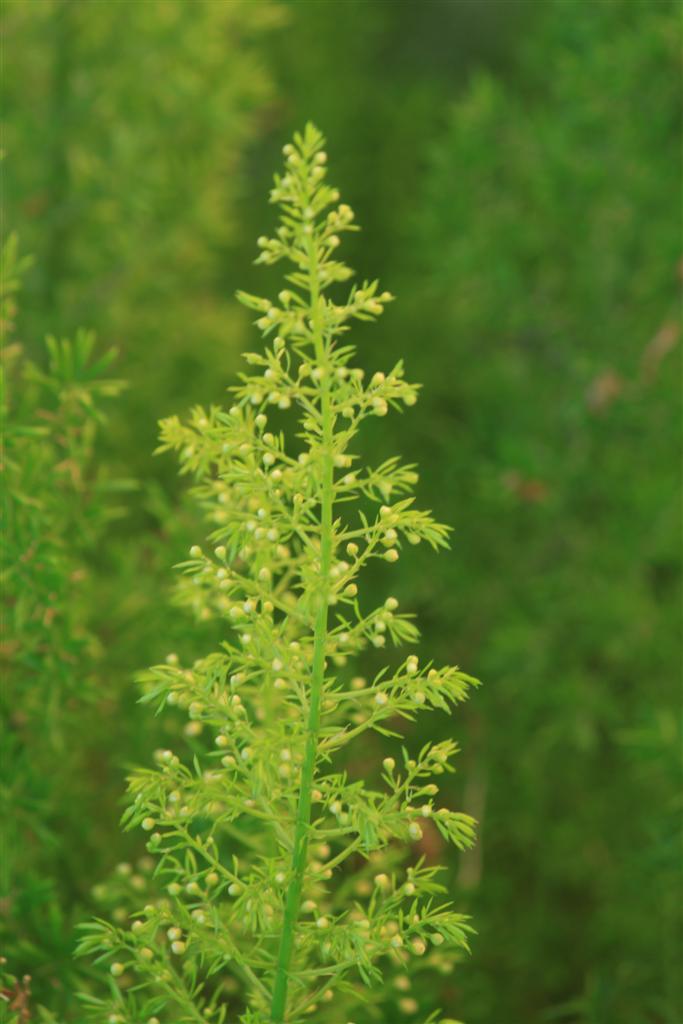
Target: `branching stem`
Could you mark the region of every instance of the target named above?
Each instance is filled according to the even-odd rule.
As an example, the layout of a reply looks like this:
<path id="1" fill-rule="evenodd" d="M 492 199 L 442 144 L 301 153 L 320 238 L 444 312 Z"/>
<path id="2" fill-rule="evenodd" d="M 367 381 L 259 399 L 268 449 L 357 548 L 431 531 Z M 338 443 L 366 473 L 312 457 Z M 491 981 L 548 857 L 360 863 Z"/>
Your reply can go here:
<path id="1" fill-rule="evenodd" d="M 331 409 L 328 377 L 324 375 L 321 388 L 322 446 L 323 450 L 320 507 L 321 544 L 320 549 L 320 586 L 315 620 L 313 654 L 306 745 L 302 770 L 294 838 L 289 887 L 287 892 L 271 1007 L 271 1024 L 285 1024 L 290 963 L 293 949 L 296 925 L 299 914 L 308 847 L 313 781 L 320 726 L 320 711 L 324 677 L 328 619 L 329 586 L 332 552 L 334 483 L 333 474 L 333 417 Z M 320 302 L 317 261 L 314 244 L 309 245 L 311 310 L 316 357 L 319 366 L 325 367 L 325 348 L 320 320 Z"/>

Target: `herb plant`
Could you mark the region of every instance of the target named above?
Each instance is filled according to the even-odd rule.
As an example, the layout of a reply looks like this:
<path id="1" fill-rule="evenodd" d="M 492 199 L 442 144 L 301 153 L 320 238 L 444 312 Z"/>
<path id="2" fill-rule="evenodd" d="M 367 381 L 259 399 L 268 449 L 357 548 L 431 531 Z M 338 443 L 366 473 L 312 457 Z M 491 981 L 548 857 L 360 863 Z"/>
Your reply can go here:
<path id="1" fill-rule="evenodd" d="M 470 926 L 442 897 L 437 867 L 425 864 L 419 845 L 425 828 L 434 828 L 462 850 L 473 843 L 474 823 L 469 816 L 439 805 L 436 777 L 449 770 L 457 747 L 451 739 L 411 752 L 399 745 L 367 782 L 354 772 L 354 760 L 371 730 L 398 741 L 401 719 L 411 722 L 419 710 L 448 709 L 466 698 L 475 680 L 454 667 L 438 668 L 410 653 L 367 679 L 354 673 L 355 660 L 365 650 L 418 642 L 418 628 L 391 595 L 374 610 L 362 607 L 358 579 L 370 562 L 397 563 L 404 543 L 446 548 L 448 529 L 413 505 L 414 468 L 392 457 L 376 468 L 363 467 L 352 447 L 363 421 L 416 401 L 418 387 L 405 381 L 402 362 L 366 381 L 344 336 L 353 320 L 374 320 L 393 297 L 370 281 L 353 287 L 344 302 L 329 293 L 353 274 L 336 256 L 342 232 L 356 230 L 353 212 L 327 183 L 323 137 L 311 124 L 285 148 L 286 173 L 276 177 L 270 200 L 281 208 L 276 235 L 258 239 L 260 264 L 290 263 L 277 303 L 240 292 L 238 298 L 254 312 L 267 344 L 261 352 L 249 354 L 231 408 L 195 408 L 187 425 L 173 417 L 161 422 L 162 448 L 178 451 L 183 472 L 195 474 L 195 492 L 212 526 L 208 547 L 193 546 L 183 568 L 180 598 L 200 620 L 219 616 L 231 631 L 220 649 L 186 666 L 174 654 L 142 676 L 144 699 L 160 711 L 170 705 L 187 713 L 188 756 L 170 749 L 155 752 L 156 765 L 133 773 L 125 825 L 145 830 L 163 895 L 135 911 L 129 928 L 98 920 L 88 925 L 80 949 L 107 963 L 113 979 L 109 998 L 86 997 L 95 1019 L 134 1024 L 145 1021 L 269 1024 L 393 1020 L 396 1010 L 419 1012 L 408 994 L 411 974 L 426 965 L 447 971 L 451 957 L 466 948 Z"/>
<path id="2" fill-rule="evenodd" d="M 102 645 L 94 612 L 99 581 L 91 563 L 115 511 L 112 492 L 119 488 L 96 458 L 97 441 L 105 419 L 103 407 L 122 390 L 122 383 L 105 376 L 116 353 L 97 351 L 93 334 L 78 330 L 73 340 L 48 338 L 45 366 L 28 359 L 15 336 L 20 280 L 30 260 L 20 256 L 17 237 L 11 233 L 1 248 L 0 322 L 4 343 L 0 365 L 0 409 L 2 425 L 0 516 L 3 531 L 0 558 L 2 633 L 0 640 L 0 765 L 0 817 L 4 834 L 0 859 L 0 945 L 9 972 L 20 975 L 31 972 L 34 998 L 60 1000 L 65 986 L 75 987 L 76 974 L 68 938 L 87 898 L 88 882 L 96 878 L 112 848 L 109 835 L 102 836 L 97 810 L 107 788 L 107 703 L 113 696 L 102 680 Z M 0 980 L 0 1017 L 4 1000 L 28 1007 L 29 983 Z"/>

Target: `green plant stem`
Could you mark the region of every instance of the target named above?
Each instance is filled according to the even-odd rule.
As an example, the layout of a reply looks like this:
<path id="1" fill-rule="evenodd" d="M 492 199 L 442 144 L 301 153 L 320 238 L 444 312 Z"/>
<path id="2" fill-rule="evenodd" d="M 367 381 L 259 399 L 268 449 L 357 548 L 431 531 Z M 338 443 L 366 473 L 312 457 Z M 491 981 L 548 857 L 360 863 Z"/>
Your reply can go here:
<path id="1" fill-rule="evenodd" d="M 329 380 L 326 374 L 321 387 L 322 444 L 323 450 L 321 492 L 321 508 L 320 587 L 314 627 L 314 640 L 309 708 L 305 753 L 302 769 L 291 866 L 291 876 L 286 899 L 271 1006 L 271 1024 L 284 1024 L 286 1010 L 290 963 L 301 899 L 307 856 L 313 782 L 320 724 L 320 710 L 324 676 L 328 617 L 329 579 L 332 553 L 333 471 L 333 420 L 330 403 Z M 320 321 L 316 258 L 312 244 L 309 249 L 310 262 L 310 289 L 314 338 L 318 365 L 325 366 L 325 352 Z"/>

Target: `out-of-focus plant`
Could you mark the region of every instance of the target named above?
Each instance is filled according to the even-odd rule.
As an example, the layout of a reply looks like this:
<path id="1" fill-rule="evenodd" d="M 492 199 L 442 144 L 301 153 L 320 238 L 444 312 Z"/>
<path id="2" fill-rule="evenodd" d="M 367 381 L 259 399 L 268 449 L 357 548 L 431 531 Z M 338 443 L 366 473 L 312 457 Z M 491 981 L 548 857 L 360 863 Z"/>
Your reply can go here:
<path id="1" fill-rule="evenodd" d="M 246 323 L 226 299 L 222 283 L 236 231 L 235 209 L 242 195 L 246 158 L 272 96 L 271 76 L 259 50 L 264 36 L 282 22 L 282 9 L 275 3 L 154 0 L 138 4 L 92 4 L 58 0 L 14 0 L 6 6 L 4 24 L 3 145 L 8 155 L 3 192 L 24 245 L 36 256 L 35 270 L 27 277 L 22 327 L 30 338 L 67 331 L 72 323 L 87 323 L 103 338 L 114 339 L 121 352 L 122 373 L 137 383 L 122 400 L 121 414 L 113 416 L 107 443 L 126 447 L 127 472 L 141 473 L 136 453 L 148 450 L 141 442 L 149 411 L 207 394 L 215 380 L 215 366 L 228 364 L 243 342 Z"/>
<path id="2" fill-rule="evenodd" d="M 261 264 L 286 259 L 292 266 L 276 302 L 239 293 L 271 346 L 245 356 L 249 366 L 229 408 L 196 408 L 187 426 L 174 417 L 162 422 L 162 447 L 178 450 L 183 470 L 197 476 L 196 495 L 211 521 L 210 551 L 192 546 L 181 593 L 199 619 L 218 616 L 232 631 L 219 650 L 184 667 L 174 653 L 143 676 L 144 699 L 161 709 L 174 704 L 188 713 L 189 756 L 159 749 L 154 768 L 139 770 L 130 778 L 131 805 L 124 820 L 151 833 L 147 846 L 167 891 L 164 897 L 137 909 L 129 928 L 101 921 L 88 926 L 80 951 L 99 954 L 116 981 L 110 999 L 87 998 L 95 1019 L 241 1022 L 279 1024 L 303 1021 L 384 1020 L 400 1011 L 401 991 L 391 981 L 467 947 L 468 924 L 443 898 L 436 869 L 410 853 L 428 823 L 462 850 L 472 845 L 473 819 L 439 804 L 434 779 L 450 769 L 454 742 L 428 743 L 413 754 L 399 746 L 367 780 L 354 776 L 353 754 L 373 730 L 397 743 L 401 720 L 463 701 L 475 680 L 455 668 L 437 668 L 411 654 L 367 680 L 354 674 L 355 659 L 364 650 L 417 641 L 418 630 L 393 596 L 372 610 L 361 606 L 357 579 L 369 562 L 398 562 L 403 543 L 445 547 L 448 530 L 412 504 L 416 470 L 393 457 L 378 467 L 363 466 L 352 447 L 363 421 L 416 401 L 418 389 L 404 380 L 402 362 L 364 383 L 363 371 L 350 365 L 355 349 L 344 340 L 352 320 L 374 320 L 392 297 L 373 282 L 355 286 L 341 302 L 329 293 L 353 273 L 336 256 L 341 233 L 355 229 L 353 212 L 327 184 L 322 135 L 311 125 L 284 149 L 287 167 L 270 194 L 282 213 L 275 236 L 259 238 Z"/>
<path id="3" fill-rule="evenodd" d="M 553 2 L 543 3 L 506 82 L 490 74 L 475 76 L 466 95 L 454 104 L 447 130 L 432 156 L 415 252 L 422 271 L 409 295 L 419 296 L 419 309 L 406 309 L 405 334 L 415 336 L 423 362 L 427 410 L 402 440 L 407 455 L 436 470 L 422 475 L 429 501 L 443 517 L 457 509 L 459 564 L 456 582 L 439 568 L 422 574 L 425 635 L 444 658 L 455 643 L 492 683 L 464 714 L 474 766 L 466 768 L 465 809 L 482 819 L 482 843 L 460 866 L 459 879 L 482 931 L 472 967 L 458 980 L 470 1021 L 561 1021 L 671 1024 L 683 1015 L 677 952 L 682 915 L 677 902 L 680 767 L 676 769 L 680 595 L 680 352 L 677 308 L 680 231 L 672 206 L 679 181 L 679 29 L 675 4 Z M 440 310 L 425 346 L 421 310 Z"/>
<path id="4" fill-rule="evenodd" d="M 227 373 L 244 343 L 248 321 L 226 298 L 224 284 L 238 230 L 235 212 L 241 198 L 248 155 L 272 98 L 271 75 L 261 53 L 263 38 L 283 20 L 277 3 L 153 0 L 140 4 L 90 4 L 59 0 L 12 0 L 4 10 L 3 144 L 9 156 L 3 172 L 3 202 L 36 264 L 26 275 L 18 324 L 30 357 L 40 360 L 40 340 L 46 332 L 68 334 L 73 323 L 85 323 L 120 351 L 119 371 L 132 384 L 117 402 L 98 441 L 99 456 L 116 473 L 140 482 L 128 503 L 125 518 L 111 525 L 106 543 L 93 553 L 99 578 L 92 609 L 107 647 L 107 666 L 122 689 L 162 637 L 183 655 L 197 640 L 183 635 L 182 622 L 159 597 L 168 562 L 167 545 L 189 544 L 196 518 L 167 494 L 170 474 L 161 461 L 153 465 L 154 417 L 181 403 L 220 397 L 219 366 Z M 136 762 L 151 742 L 150 728 L 165 729 L 169 723 L 143 722 L 132 710 L 117 721 L 120 758 Z"/>
<path id="5" fill-rule="evenodd" d="M 103 423 L 102 404 L 120 393 L 121 383 L 105 375 L 116 353 L 96 354 L 93 334 L 79 331 L 73 341 L 47 338 L 48 364 L 44 370 L 23 355 L 20 343 L 12 340 L 19 279 L 28 262 L 19 258 L 16 237 L 11 235 L 2 248 L 0 315 L 4 343 L 2 359 L 2 560 L 2 682 L 0 705 L 2 712 L 0 814 L 3 824 L 3 852 L 0 862 L 0 942 L 10 970 L 32 973 L 38 993 L 74 975 L 65 941 L 74 901 L 85 894 L 89 870 L 82 868 L 103 845 L 96 810 L 104 782 L 97 761 L 98 739 L 107 733 L 106 717 L 114 696 L 105 681 L 101 647 L 91 625 L 96 581 L 86 565 L 91 551 L 101 542 L 116 505 L 112 488 L 117 486 L 93 460 L 96 435 Z"/>

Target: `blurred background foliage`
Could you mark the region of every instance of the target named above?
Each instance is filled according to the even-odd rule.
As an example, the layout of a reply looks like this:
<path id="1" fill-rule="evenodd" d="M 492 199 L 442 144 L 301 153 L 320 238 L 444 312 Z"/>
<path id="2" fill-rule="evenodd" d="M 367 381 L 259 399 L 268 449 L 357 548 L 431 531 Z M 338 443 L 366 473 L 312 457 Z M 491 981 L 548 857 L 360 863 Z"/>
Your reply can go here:
<path id="1" fill-rule="evenodd" d="M 487 683 L 455 723 L 464 754 L 449 799 L 481 821 L 480 845 L 448 865 L 453 900 L 473 914 L 478 933 L 471 958 L 443 982 L 442 1005 L 469 1024 L 681 1024 L 681 989 L 680 482 L 680 159 L 680 7 L 672 0 L 433 0 L 427 3 L 150 0 L 142 4 L 9 0 L 3 16 L 3 222 L 20 240 L 6 244 L 2 319 L 10 397 L 6 402 L 3 680 L 4 842 L 0 927 L 7 971 L 32 974 L 33 998 L 21 982 L 5 981 L 5 1009 L 18 1021 L 26 1003 L 76 1023 L 73 923 L 94 910 L 93 890 L 119 862 L 133 863 L 142 851 L 116 828 L 125 770 L 182 727 L 136 706 L 132 673 L 173 650 L 192 658 L 218 637 L 212 624 L 192 624 L 169 601 L 173 565 L 202 531 L 169 459 L 152 460 L 157 418 L 221 399 L 253 337 L 232 295 L 237 286 L 265 294 L 277 279 L 252 266 L 255 238 L 273 223 L 263 201 L 283 142 L 309 118 L 327 133 L 333 176 L 365 230 L 349 244 L 348 261 L 399 296 L 379 327 L 356 337 L 369 372 L 401 356 L 425 390 L 415 413 L 391 422 L 392 444 L 420 465 L 422 502 L 455 527 L 453 552 L 439 559 L 411 550 L 397 594 L 420 614 L 425 654 L 462 665 Z M 148 883 L 144 863 L 115 875 L 136 899 Z M 386 453 L 378 430 L 365 442 L 369 459 Z M 44 348 L 45 335 L 74 337 L 73 345 Z M 425 855 L 439 858 L 438 842 L 426 834 Z M 114 365 L 97 364 L 113 345 L 120 351 Z M 98 332 L 96 348 L 80 328 Z"/>

